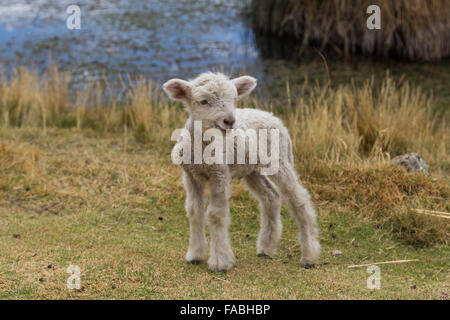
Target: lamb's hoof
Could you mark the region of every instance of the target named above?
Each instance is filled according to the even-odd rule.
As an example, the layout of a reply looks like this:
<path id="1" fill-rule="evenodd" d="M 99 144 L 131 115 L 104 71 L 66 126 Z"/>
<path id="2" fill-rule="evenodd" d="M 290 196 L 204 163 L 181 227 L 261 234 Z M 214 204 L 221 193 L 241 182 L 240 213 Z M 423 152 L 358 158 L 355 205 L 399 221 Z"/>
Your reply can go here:
<path id="1" fill-rule="evenodd" d="M 189 249 L 185 256 L 185 260 L 187 264 L 197 265 L 204 261 L 205 261 L 205 256 L 207 255 L 203 252 L 195 251 L 196 250 L 191 251 Z"/>
<path id="2" fill-rule="evenodd" d="M 212 271 L 218 273 L 227 273 L 228 270 L 224 269 L 219 269 L 215 270 L 209 269 Z"/>
<path id="3" fill-rule="evenodd" d="M 214 272 L 220 272 L 225 273 L 231 269 L 234 265 L 234 260 L 231 255 L 231 257 L 224 258 L 220 259 L 209 259 L 208 262 L 209 269 Z"/>
<path id="4" fill-rule="evenodd" d="M 301 263 L 301 266 L 306 269 L 311 269 L 315 267 L 315 264 L 311 263 Z"/>
<path id="5" fill-rule="evenodd" d="M 210 263 L 209 268 L 210 270 L 214 272 L 226 273 L 233 267 L 232 263 L 231 265 L 223 266 L 212 266 Z"/>
<path id="6" fill-rule="evenodd" d="M 258 252 L 257 257 L 262 258 L 270 259 L 271 257 L 268 255 L 264 253 L 259 253 Z"/>

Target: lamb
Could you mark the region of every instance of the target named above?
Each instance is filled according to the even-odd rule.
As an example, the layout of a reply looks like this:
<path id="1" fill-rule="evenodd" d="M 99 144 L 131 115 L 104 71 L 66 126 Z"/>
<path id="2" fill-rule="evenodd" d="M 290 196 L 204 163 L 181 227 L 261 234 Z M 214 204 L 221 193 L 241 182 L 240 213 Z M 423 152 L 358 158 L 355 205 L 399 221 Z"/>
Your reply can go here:
<path id="1" fill-rule="evenodd" d="M 235 258 L 231 245 L 228 231 L 230 223 L 229 200 L 231 193 L 231 178 L 242 178 L 249 190 L 259 202 L 261 218 L 259 235 L 257 241 L 257 257 L 274 257 L 282 229 L 280 214 L 282 195 L 299 229 L 298 239 L 302 253 L 300 263 L 302 267 L 311 268 L 318 260 L 320 253 L 316 216 L 308 191 L 300 184 L 295 170 L 291 139 L 287 130 L 283 123 L 271 113 L 255 109 L 235 108 L 235 101 L 247 95 L 257 86 L 257 80 L 249 75 L 231 79 L 220 73 L 207 72 L 190 81 L 175 79 L 169 80 L 163 85 L 163 89 L 171 100 L 181 101 L 189 114 L 184 128 L 191 139 L 180 138 L 174 148 L 176 152 L 186 142 L 194 138 L 195 122 L 201 122 L 203 132 L 208 129 L 219 131 L 223 136 L 234 130 L 264 129 L 279 130 L 279 141 L 267 136 L 271 145 L 275 143 L 279 144 L 278 170 L 272 174 L 262 174 L 262 169 L 268 167 L 259 162 L 255 164 L 245 163 L 182 163 L 184 185 L 186 193 L 186 211 L 190 226 L 189 246 L 185 258 L 188 263 L 197 264 L 207 259 L 207 243 L 205 229 L 207 224 L 210 232 L 210 256 L 207 263 L 211 271 L 226 272 L 234 266 Z M 210 188 L 210 202 L 205 211 L 205 186 Z M 201 145 L 201 150 L 206 150 L 204 140 Z M 250 154 L 246 149 L 246 160 Z M 230 150 L 228 143 L 224 150 Z M 237 149 L 234 143 L 231 148 Z"/>

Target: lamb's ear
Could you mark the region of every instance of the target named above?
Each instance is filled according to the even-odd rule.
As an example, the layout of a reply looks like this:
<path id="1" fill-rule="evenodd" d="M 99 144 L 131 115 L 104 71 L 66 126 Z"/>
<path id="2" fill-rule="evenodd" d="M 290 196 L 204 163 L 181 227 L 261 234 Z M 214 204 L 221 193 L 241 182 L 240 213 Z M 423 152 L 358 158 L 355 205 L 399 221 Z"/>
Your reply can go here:
<path id="1" fill-rule="evenodd" d="M 243 97 L 247 95 L 256 87 L 257 83 L 257 79 L 254 78 L 250 76 L 242 76 L 232 80 L 235 85 L 237 89 L 238 95 L 239 98 Z"/>
<path id="2" fill-rule="evenodd" d="M 179 79 L 172 79 L 168 81 L 163 85 L 163 89 L 169 97 L 171 100 L 187 101 L 191 98 L 192 94 L 192 85 L 187 81 Z"/>

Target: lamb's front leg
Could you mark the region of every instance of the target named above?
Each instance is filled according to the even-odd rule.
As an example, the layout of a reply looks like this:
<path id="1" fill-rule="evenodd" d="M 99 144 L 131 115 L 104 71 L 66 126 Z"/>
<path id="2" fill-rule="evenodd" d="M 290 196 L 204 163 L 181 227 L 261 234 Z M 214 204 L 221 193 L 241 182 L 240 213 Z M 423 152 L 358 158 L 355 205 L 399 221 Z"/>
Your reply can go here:
<path id="1" fill-rule="evenodd" d="M 197 264 L 206 259 L 207 247 L 207 243 L 205 229 L 205 211 L 204 188 L 204 183 L 193 178 L 193 176 L 188 172 L 183 172 L 183 181 L 186 192 L 186 210 L 190 225 L 189 247 L 185 258 L 188 263 Z"/>
<path id="2" fill-rule="evenodd" d="M 207 210 L 207 219 L 211 237 L 210 246 L 210 256 L 208 263 L 210 270 L 218 272 L 225 272 L 232 268 L 234 264 L 234 255 L 231 246 L 228 228 L 230 224 L 229 201 L 230 194 L 231 180 L 229 177 L 220 176 L 219 179 L 212 179 L 210 184 L 211 190 L 211 200 Z"/>

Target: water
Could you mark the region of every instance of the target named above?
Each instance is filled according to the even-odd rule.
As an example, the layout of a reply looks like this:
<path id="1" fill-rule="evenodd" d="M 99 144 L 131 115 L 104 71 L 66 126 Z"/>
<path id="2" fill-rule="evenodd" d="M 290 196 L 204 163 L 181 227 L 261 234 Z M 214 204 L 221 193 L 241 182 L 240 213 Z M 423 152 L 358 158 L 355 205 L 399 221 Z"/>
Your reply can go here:
<path id="1" fill-rule="evenodd" d="M 0 0 L 0 63 L 8 74 L 15 64 L 44 69 L 50 61 L 57 62 L 62 69 L 73 71 L 73 83 L 82 84 L 89 77 L 99 77 L 105 74 L 110 78 L 117 79 L 119 74 L 142 74 L 161 83 L 169 78 L 176 77 L 192 77 L 203 71 L 214 69 L 236 72 L 244 67 L 256 76 L 262 76 L 261 58 L 255 43 L 253 32 L 243 16 L 243 12 L 248 1 L 236 0 L 146 0 L 86 0 L 82 1 L 70 0 Z M 66 25 L 67 14 L 65 9 L 72 4 L 77 4 L 81 9 L 81 30 L 69 30 Z"/>
<path id="2" fill-rule="evenodd" d="M 301 97 L 306 90 L 317 81 L 334 86 L 351 83 L 355 79 L 361 83 L 372 76 L 382 80 L 388 68 L 391 75 L 400 79 L 404 76 L 408 81 L 422 86 L 426 91 L 434 91 L 438 98 L 437 109 L 449 110 L 450 94 L 448 84 L 450 80 L 450 59 L 434 64 L 411 64 L 398 61 L 358 61 L 346 62 L 341 59 L 329 60 L 325 63 L 318 54 L 315 60 L 293 62 L 288 59 L 294 51 L 287 41 L 255 36 L 245 13 L 249 0 L 36 0 L 0 0 L 0 66 L 8 75 L 16 64 L 44 70 L 50 61 L 58 63 L 59 67 L 72 73 L 72 86 L 82 86 L 90 78 L 108 77 L 111 82 L 117 81 L 119 76 L 142 75 L 161 84 L 171 78 L 192 78 L 201 72 L 213 69 L 236 74 L 245 72 L 259 79 L 256 95 L 260 98 L 269 98 L 279 105 L 284 105 L 290 100 L 295 101 L 297 95 Z M 68 16 L 65 9 L 72 4 L 77 4 L 81 9 L 81 30 L 68 30 L 66 23 Z M 287 86 L 291 91 L 288 95 Z"/>

